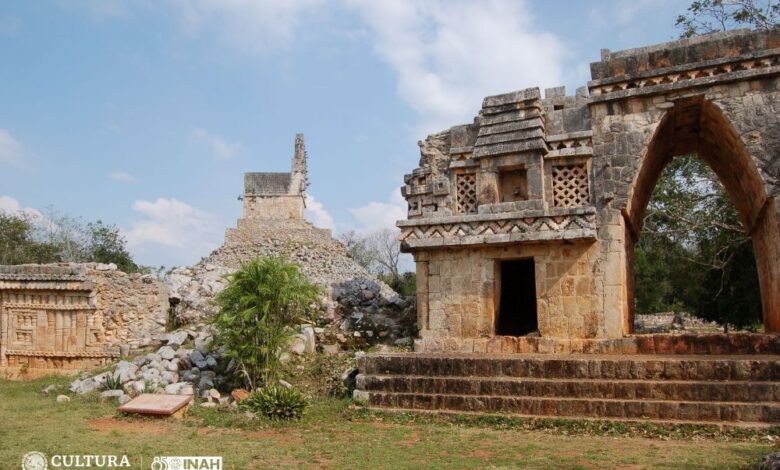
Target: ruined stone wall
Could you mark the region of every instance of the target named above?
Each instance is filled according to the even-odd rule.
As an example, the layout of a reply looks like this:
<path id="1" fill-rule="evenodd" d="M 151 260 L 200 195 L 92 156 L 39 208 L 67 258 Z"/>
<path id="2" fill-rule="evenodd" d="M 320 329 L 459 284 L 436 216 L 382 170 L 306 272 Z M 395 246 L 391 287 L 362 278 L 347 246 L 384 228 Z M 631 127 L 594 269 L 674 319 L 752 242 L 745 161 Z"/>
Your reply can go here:
<path id="1" fill-rule="evenodd" d="M 89 267 L 87 271 L 88 278 L 94 279 L 95 289 L 96 313 L 101 316 L 104 327 L 106 344 L 114 347 L 126 344 L 131 350 L 147 346 L 154 341 L 154 336 L 164 332 L 168 316 L 169 300 L 167 287 L 153 275 L 136 273 L 128 274 L 106 265 L 94 265 L 100 269 Z"/>
<path id="2" fill-rule="evenodd" d="M 470 352 L 485 352 L 487 341 L 495 335 L 498 272 L 500 261 L 533 258 L 535 265 L 535 277 L 537 296 L 538 331 L 541 336 L 549 338 L 594 338 L 603 336 L 602 296 L 591 271 L 594 259 L 598 256 L 598 246 L 592 243 L 570 243 L 534 244 L 486 248 L 437 250 L 418 256 L 418 321 L 421 331 L 417 349 L 426 351 L 443 350 Z"/>
<path id="3" fill-rule="evenodd" d="M 269 219 L 289 219 L 304 220 L 304 197 L 300 195 L 282 196 L 256 196 L 244 195 L 244 218 Z"/>
<path id="4" fill-rule="evenodd" d="M 131 349 L 150 343 L 152 336 L 164 331 L 168 304 L 167 289 L 153 276 L 119 272 L 114 265 L 92 264 L 57 264 L 47 265 L 0 266 L 0 366 L 10 375 L 22 370 L 47 371 L 73 371 L 102 365 L 118 356 L 122 344 Z"/>

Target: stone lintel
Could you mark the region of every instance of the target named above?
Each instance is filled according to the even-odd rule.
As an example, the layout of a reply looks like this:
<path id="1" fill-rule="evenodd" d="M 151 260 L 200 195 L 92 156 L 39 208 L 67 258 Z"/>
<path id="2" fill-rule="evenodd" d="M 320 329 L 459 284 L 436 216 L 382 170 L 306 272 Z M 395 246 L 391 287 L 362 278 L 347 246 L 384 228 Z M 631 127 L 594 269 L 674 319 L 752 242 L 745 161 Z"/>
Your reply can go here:
<path id="1" fill-rule="evenodd" d="M 623 74 L 601 79 L 590 80 L 587 87 L 591 89 L 595 87 L 630 81 L 636 81 L 649 78 L 715 67 L 726 64 L 738 63 L 753 60 L 758 60 L 775 56 L 780 55 L 780 48 L 772 48 L 774 49 L 763 50 L 732 57 L 724 57 L 673 66 L 657 68 L 630 74 Z"/>
<path id="2" fill-rule="evenodd" d="M 475 144 L 475 148 L 485 147 L 484 146 L 502 143 L 533 140 L 532 139 L 544 138 L 544 129 L 542 128 L 541 121 L 534 126 L 521 130 L 502 133 L 495 133 L 488 135 L 483 135 L 479 136 Z"/>
<path id="3" fill-rule="evenodd" d="M 533 87 L 502 94 L 485 97 L 482 104 L 482 108 L 496 107 L 520 102 L 530 100 L 537 100 L 541 98 L 540 89 L 537 87 Z"/>
<path id="4" fill-rule="evenodd" d="M 539 137 L 523 141 L 494 144 L 475 148 L 473 156 L 477 158 L 513 153 L 527 152 L 537 150 L 545 152 L 547 151 L 547 146 L 543 137 Z"/>
<path id="5" fill-rule="evenodd" d="M 535 107 L 533 108 L 520 109 L 495 115 L 485 116 L 479 116 L 477 120 L 480 127 L 489 126 L 509 122 L 515 122 L 528 120 L 534 118 L 538 118 L 542 116 L 541 110 Z"/>
<path id="6" fill-rule="evenodd" d="M 661 95 L 676 91 L 695 88 L 709 87 L 716 84 L 726 83 L 776 75 L 780 74 L 780 65 L 756 69 L 724 73 L 719 75 L 683 80 L 673 83 L 654 85 L 638 88 L 633 88 L 615 91 L 600 95 L 591 96 L 591 104 L 622 100 L 639 96 Z"/>
<path id="7" fill-rule="evenodd" d="M 593 154 L 593 150 L 591 146 L 585 147 L 567 148 L 556 150 L 552 150 L 545 155 L 544 158 L 546 160 L 567 157 L 576 157 L 574 156 L 591 157 Z"/>
<path id="8" fill-rule="evenodd" d="M 587 131 L 580 131 L 546 136 L 546 142 L 553 142 L 569 140 L 576 140 L 581 139 L 588 138 L 592 137 L 593 133 L 590 129 Z"/>

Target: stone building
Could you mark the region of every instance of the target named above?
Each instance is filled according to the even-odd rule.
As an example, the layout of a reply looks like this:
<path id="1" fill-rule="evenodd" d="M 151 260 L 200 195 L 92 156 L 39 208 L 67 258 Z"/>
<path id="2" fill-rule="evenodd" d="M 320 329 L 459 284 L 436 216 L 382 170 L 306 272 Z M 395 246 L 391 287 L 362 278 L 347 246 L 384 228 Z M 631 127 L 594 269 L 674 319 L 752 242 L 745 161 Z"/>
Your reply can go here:
<path id="1" fill-rule="evenodd" d="M 295 140 L 295 150 L 292 162 L 292 170 L 288 173 L 256 172 L 244 173 L 244 193 L 242 197 L 244 205 L 244 219 L 279 220 L 289 219 L 304 220 L 305 198 L 305 192 L 308 186 L 307 154 L 306 153 L 303 134 L 297 134 Z"/>
<path id="2" fill-rule="evenodd" d="M 632 333 L 633 247 L 641 230 L 644 211 L 661 170 L 674 156 L 695 154 L 710 165 L 732 197 L 747 233 L 752 237 L 759 273 L 765 330 L 780 333 L 780 241 L 776 197 L 780 192 L 780 30 L 767 31 L 739 30 L 618 52 L 602 51 L 602 61 L 591 64 L 592 81 L 569 97 L 563 88 L 529 89 L 485 98 L 473 123 L 452 127 L 421 142 L 420 166 L 405 178 L 402 194 L 408 202 L 408 220 L 399 221 L 403 249 L 415 257 L 418 279 L 418 321 L 421 331 L 417 351 L 524 352 L 529 350 L 580 351 L 593 341 L 621 339 Z"/>
<path id="3" fill-rule="evenodd" d="M 167 289 L 153 276 L 138 274 L 127 274 L 117 270 L 115 265 L 93 264 L 68 264 L 0 266 L 0 375 L 11 376 L 24 372 L 32 375 L 85 369 L 109 363 L 119 356 L 122 344 L 132 349 L 150 344 L 153 335 L 164 332 L 168 307 Z"/>

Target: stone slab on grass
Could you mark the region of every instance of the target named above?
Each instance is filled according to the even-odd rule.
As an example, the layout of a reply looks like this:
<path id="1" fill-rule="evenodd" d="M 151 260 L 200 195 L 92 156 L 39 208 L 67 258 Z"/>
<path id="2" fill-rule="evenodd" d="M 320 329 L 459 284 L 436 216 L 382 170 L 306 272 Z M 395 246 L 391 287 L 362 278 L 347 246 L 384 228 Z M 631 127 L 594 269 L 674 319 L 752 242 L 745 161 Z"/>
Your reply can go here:
<path id="1" fill-rule="evenodd" d="M 184 414 L 188 405 L 193 397 L 188 395 L 148 394 L 141 394 L 118 408 L 118 411 L 125 413 L 158 416 L 166 417 L 171 416 L 178 417 Z"/>

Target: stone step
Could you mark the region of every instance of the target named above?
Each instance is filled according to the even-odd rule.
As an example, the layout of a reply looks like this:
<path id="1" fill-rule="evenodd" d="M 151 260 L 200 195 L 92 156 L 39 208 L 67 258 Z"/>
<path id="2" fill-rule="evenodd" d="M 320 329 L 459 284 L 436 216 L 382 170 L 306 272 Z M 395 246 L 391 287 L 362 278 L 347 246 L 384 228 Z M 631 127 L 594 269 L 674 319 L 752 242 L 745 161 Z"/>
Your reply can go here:
<path id="1" fill-rule="evenodd" d="M 773 423 L 780 423 L 780 404 L 773 402 L 740 403 L 734 402 L 707 402 L 703 403 L 687 401 L 598 399 L 588 398 L 551 398 L 445 394 L 403 393 L 371 392 L 367 393 L 369 407 L 392 408 L 427 411 L 437 410 L 474 413 L 499 414 L 513 414 L 546 417 L 574 417 L 641 420 L 656 420 L 686 422 L 723 422 L 740 424 Z"/>
<path id="2" fill-rule="evenodd" d="M 617 380 L 593 379 L 548 379 L 508 377 L 441 377 L 374 375 L 359 374 L 357 380 L 357 388 L 368 392 L 413 393 L 455 395 L 472 395 L 530 397 L 594 398 L 629 400 L 662 400 L 708 402 L 780 402 L 780 382 L 722 381 Z"/>
<path id="3" fill-rule="evenodd" d="M 400 354 L 366 355 L 358 359 L 358 368 L 363 375 L 393 375 L 439 377 L 510 377 L 626 380 L 729 381 L 780 381 L 780 356 L 772 355 L 731 356 L 709 355 L 638 355 L 626 356 L 581 354 L 577 355 L 526 354 L 505 355 L 451 354 L 444 355 L 433 354 L 408 353 Z"/>

